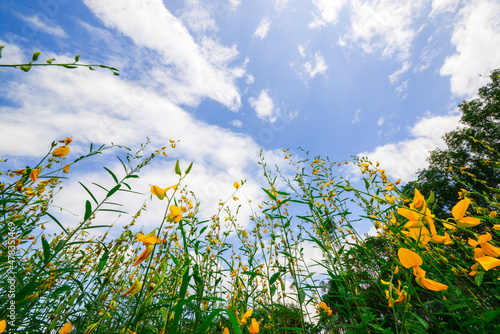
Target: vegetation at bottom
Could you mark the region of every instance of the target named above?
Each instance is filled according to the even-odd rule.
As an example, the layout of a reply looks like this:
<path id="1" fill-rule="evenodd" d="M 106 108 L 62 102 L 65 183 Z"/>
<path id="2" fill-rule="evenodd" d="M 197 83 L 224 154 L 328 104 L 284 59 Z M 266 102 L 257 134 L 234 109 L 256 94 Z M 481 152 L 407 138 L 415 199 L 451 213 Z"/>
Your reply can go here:
<path id="1" fill-rule="evenodd" d="M 159 178 L 145 201 L 144 190 L 130 186 L 145 167 L 167 157 L 168 150 L 175 149 L 177 142 L 173 141 L 166 147 L 151 150 L 147 142 L 135 152 L 120 146 L 91 147 L 86 155 L 75 158 L 71 151 L 72 137 L 53 142 L 46 156 L 38 163 L 19 170 L 3 169 L 0 176 L 0 277 L 0 333 L 299 333 L 494 333 L 500 331 L 500 220 L 497 215 L 500 208 L 498 132 L 500 99 L 499 70 L 491 73 L 491 83 L 481 89 L 479 99 L 461 104 L 464 124 L 470 124 L 472 131 L 458 130 L 446 137 L 450 150 L 433 152 L 430 165 L 441 178 L 420 178 L 415 184 L 421 188 L 400 187 L 399 181 L 391 180 L 378 163 L 355 157 L 350 162 L 318 157 L 295 161 L 293 155 L 284 149 L 283 156 L 295 173 L 291 175 L 269 166 L 262 155 L 259 163 L 267 183 L 261 187 L 268 200 L 259 204 L 236 197 L 246 181 L 235 179 L 233 193 L 219 204 L 205 220 L 200 213 L 200 202 L 185 183 L 193 166 L 182 166 L 173 160 L 171 174 L 177 176 L 177 184 L 167 184 Z M 84 215 L 71 222 L 60 220 L 61 211 L 52 205 L 74 164 L 90 159 L 106 150 L 115 150 L 121 170 L 103 169 L 113 186 L 79 183 L 89 196 L 81 205 Z M 155 226 L 141 229 L 141 217 L 151 201 L 162 201 L 164 209 Z M 365 186 L 357 189 L 343 175 L 345 168 L 357 169 Z M 114 199 L 124 193 L 137 197 L 138 207 L 126 207 Z M 354 226 L 372 223 L 378 234 L 374 236 L 360 236 Z M 249 224 L 243 224 L 239 210 L 244 204 L 253 208 Z M 131 217 L 127 225 L 100 224 L 102 214 L 109 221 Z M 483 112 L 479 123 L 471 124 L 477 112 Z M 236 210 L 229 210 L 229 203 L 240 203 Z M 462 153 L 474 158 L 460 159 Z M 448 155 L 452 158 L 432 159 Z"/>

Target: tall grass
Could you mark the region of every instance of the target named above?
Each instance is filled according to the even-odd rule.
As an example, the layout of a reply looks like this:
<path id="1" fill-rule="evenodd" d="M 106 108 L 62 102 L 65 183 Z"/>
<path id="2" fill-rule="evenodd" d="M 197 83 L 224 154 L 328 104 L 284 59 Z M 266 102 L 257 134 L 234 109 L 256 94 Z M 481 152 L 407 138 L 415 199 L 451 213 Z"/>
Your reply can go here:
<path id="1" fill-rule="evenodd" d="M 290 177 L 269 167 L 263 156 L 260 161 L 267 184 L 262 186 L 267 201 L 252 205 L 251 224 L 246 228 L 238 222 L 239 212 L 229 210 L 228 202 L 234 202 L 245 182 L 235 182 L 233 194 L 219 203 L 212 216 L 202 217 L 196 197 L 183 183 L 192 168 L 176 164 L 171 172 L 179 181 L 165 188 L 161 179 L 149 189 L 133 189 L 128 181 L 139 177 L 142 169 L 168 148 L 150 151 L 146 144 L 133 154 L 124 147 L 92 147 L 87 155 L 71 160 L 70 137 L 52 145 L 47 155 L 36 166 L 2 172 L 0 189 L 1 239 L 0 330 L 9 333 L 244 333 L 448 333 L 495 332 L 500 322 L 499 281 L 500 250 L 498 246 L 500 222 L 495 212 L 499 210 L 499 189 L 490 188 L 490 193 L 476 194 L 491 203 L 488 208 L 479 207 L 468 199 L 470 193 L 466 183 L 453 211 L 454 217 L 436 217 L 432 214 L 434 203 L 432 194 L 425 197 L 418 192 L 412 199 L 398 189 L 398 182 L 390 180 L 378 164 L 362 159 L 345 162 L 333 162 L 319 158 L 294 162 L 291 154 L 283 153 L 296 172 Z M 51 205 L 72 165 L 109 149 L 126 151 L 126 157 L 120 159 L 123 171 L 104 170 L 115 183 L 111 188 L 81 184 L 88 194 L 84 216 L 71 226 L 59 221 Z M 132 216 L 129 224 L 121 227 L 94 223 L 101 214 L 121 215 L 131 210 L 114 201 L 119 192 L 138 193 L 151 192 L 153 202 L 163 200 L 164 213 L 153 230 L 142 231 L 136 228 L 149 200 Z M 366 186 L 357 190 L 341 175 L 342 165 L 358 169 Z M 354 227 L 370 221 L 377 230 L 378 236 L 360 236 Z M 61 231 L 53 236 L 46 235 L 48 228 Z"/>

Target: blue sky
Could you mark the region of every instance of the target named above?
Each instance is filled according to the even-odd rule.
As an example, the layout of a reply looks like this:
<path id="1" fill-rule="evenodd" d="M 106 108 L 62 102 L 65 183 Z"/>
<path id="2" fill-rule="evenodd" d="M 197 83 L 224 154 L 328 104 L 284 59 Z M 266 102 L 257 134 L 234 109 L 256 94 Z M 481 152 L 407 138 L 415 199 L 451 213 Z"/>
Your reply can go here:
<path id="1" fill-rule="evenodd" d="M 168 144 L 168 139 L 182 140 L 171 156 L 186 165 L 193 160 L 195 164 L 189 181 L 207 207 L 215 208 L 218 199 L 227 196 L 235 180 L 247 179 L 246 195 L 255 200 L 262 199 L 260 168 L 256 163 L 261 147 L 270 163 L 284 164 L 282 149 L 300 147 L 336 161 L 347 159 L 352 155 L 367 155 L 381 164 L 393 179 L 411 180 L 418 168 L 425 168 L 429 150 L 442 146 L 441 136 L 458 125 L 457 105 L 460 101 L 473 97 L 477 89 L 488 82 L 487 75 L 500 64 L 500 2 L 496 0 L 424 0 L 404 1 L 382 0 L 272 0 L 186 0 L 180 1 L 138 0 L 50 0 L 0 2 L 0 45 L 4 45 L 1 63 L 25 62 L 36 51 L 42 51 L 41 60 L 55 57 L 59 61 L 70 61 L 79 53 L 81 63 L 100 63 L 120 68 L 120 77 L 115 77 L 108 71 L 68 70 L 57 68 L 33 68 L 29 73 L 1 68 L 0 107 L 0 153 L 23 166 L 23 160 L 42 156 L 53 140 L 73 136 L 75 154 L 87 150 L 90 143 L 116 143 L 135 147 L 149 136 L 156 147 Z M 145 184 L 174 182 L 171 160 L 162 162 L 148 169 L 144 179 Z M 96 170 L 81 170 L 80 176 L 92 181 L 101 178 Z"/>

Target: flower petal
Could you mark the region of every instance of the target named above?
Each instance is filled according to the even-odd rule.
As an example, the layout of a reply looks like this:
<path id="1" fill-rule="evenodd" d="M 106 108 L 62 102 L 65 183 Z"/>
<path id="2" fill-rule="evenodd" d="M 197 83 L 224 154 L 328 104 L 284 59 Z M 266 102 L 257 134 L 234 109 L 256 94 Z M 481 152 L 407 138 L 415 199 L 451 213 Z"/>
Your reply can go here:
<path id="1" fill-rule="evenodd" d="M 459 219 L 463 218 L 467 209 L 470 204 L 470 199 L 466 198 L 464 198 L 464 199 L 460 201 L 454 206 L 452 210 L 452 214 L 455 219 Z"/>
<path id="2" fill-rule="evenodd" d="M 400 248 L 398 251 L 398 257 L 402 265 L 406 268 L 423 265 L 422 264 L 423 262 L 421 257 L 416 253 L 410 250 L 404 248 Z"/>
<path id="3" fill-rule="evenodd" d="M 476 258 L 476 261 L 487 271 L 495 267 L 500 265 L 500 259 L 495 258 L 490 256 L 484 256 L 482 257 Z"/>
<path id="4" fill-rule="evenodd" d="M 480 224 L 481 224 L 481 222 L 478 218 L 472 217 L 463 217 L 457 221 L 457 225 L 462 228 L 467 228 L 476 226 Z"/>
<path id="5" fill-rule="evenodd" d="M 424 277 L 416 277 L 416 280 L 419 285 L 429 290 L 436 291 L 440 291 L 447 290 L 448 286 L 430 279 L 428 279 Z"/>

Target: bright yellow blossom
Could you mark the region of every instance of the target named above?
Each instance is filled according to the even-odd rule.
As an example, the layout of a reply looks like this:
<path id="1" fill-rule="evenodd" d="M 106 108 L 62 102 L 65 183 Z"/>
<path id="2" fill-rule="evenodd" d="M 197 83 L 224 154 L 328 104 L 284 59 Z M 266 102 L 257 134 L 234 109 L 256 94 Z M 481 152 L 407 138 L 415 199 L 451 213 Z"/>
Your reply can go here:
<path id="1" fill-rule="evenodd" d="M 183 208 L 173 205 L 169 207 L 170 213 L 168 216 L 168 217 L 167 221 L 172 222 L 170 221 L 180 222 L 180 221 L 182 218 L 182 209 Z"/>
<path id="2" fill-rule="evenodd" d="M 67 322 L 62 326 L 62 327 L 59 332 L 59 334 L 66 334 L 70 333 L 73 327 L 71 323 Z"/>
<path id="3" fill-rule="evenodd" d="M 59 147 L 54 150 L 53 155 L 57 157 L 64 157 L 69 154 L 70 150 L 70 147 Z"/>
<path id="4" fill-rule="evenodd" d="M 251 334 L 254 334 L 259 333 L 259 324 L 254 317 L 253 319 L 252 317 L 252 322 L 248 329 Z"/>
<path id="5" fill-rule="evenodd" d="M 465 214 L 471 202 L 472 201 L 468 198 L 464 198 L 464 199 L 460 201 L 454 206 L 452 210 L 452 214 L 454 218 L 457 222 L 457 225 L 462 228 L 467 228 L 475 226 L 480 224 L 481 222 L 478 218 L 472 217 L 464 217 Z"/>
<path id="6" fill-rule="evenodd" d="M 7 323 L 6 320 L 2 320 L 1 322 L 0 320 L 0 333 L 4 332 L 6 328 Z"/>
<path id="7" fill-rule="evenodd" d="M 155 185 L 152 185 L 151 188 L 151 192 L 152 194 L 157 196 L 160 200 L 163 200 L 166 195 L 166 193 L 169 189 L 173 189 L 176 190 L 177 188 L 177 184 L 176 184 L 163 189 Z"/>

